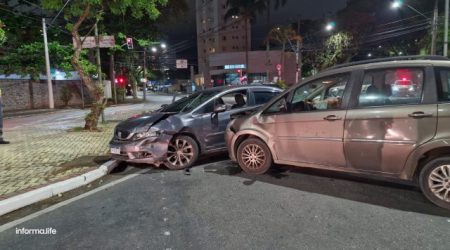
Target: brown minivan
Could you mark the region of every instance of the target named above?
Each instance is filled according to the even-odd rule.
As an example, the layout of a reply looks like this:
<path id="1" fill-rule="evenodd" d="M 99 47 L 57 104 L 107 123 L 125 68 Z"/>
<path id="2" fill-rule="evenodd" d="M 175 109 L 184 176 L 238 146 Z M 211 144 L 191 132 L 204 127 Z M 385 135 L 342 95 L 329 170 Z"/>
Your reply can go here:
<path id="1" fill-rule="evenodd" d="M 230 122 L 227 128 L 226 137 L 230 158 L 249 174 L 263 174 L 271 167 L 272 163 L 333 170 L 414 182 L 418 184 L 427 198 L 439 206 L 450 209 L 450 62 L 446 58 L 433 56 L 415 56 L 372 60 L 341 65 L 327 70 L 283 92 L 251 116 L 238 118 Z"/>

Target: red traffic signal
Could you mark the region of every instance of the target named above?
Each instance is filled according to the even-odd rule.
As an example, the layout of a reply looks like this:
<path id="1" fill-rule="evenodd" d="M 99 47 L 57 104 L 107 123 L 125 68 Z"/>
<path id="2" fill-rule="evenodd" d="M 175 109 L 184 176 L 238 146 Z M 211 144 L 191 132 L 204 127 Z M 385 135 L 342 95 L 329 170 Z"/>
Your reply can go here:
<path id="1" fill-rule="evenodd" d="M 115 80 L 115 83 L 119 85 L 117 86 L 124 87 L 125 85 L 125 83 L 126 81 L 124 76 L 117 76 Z"/>
<path id="2" fill-rule="evenodd" d="M 126 38 L 126 42 L 128 50 L 129 49 L 133 49 L 133 40 L 130 36 L 129 38 Z"/>

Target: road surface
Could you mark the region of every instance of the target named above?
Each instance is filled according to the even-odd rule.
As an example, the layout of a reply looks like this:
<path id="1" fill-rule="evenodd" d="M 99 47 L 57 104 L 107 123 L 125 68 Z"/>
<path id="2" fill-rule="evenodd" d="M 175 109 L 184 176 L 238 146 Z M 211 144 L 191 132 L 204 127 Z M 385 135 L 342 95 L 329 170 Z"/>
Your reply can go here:
<path id="1" fill-rule="evenodd" d="M 141 167 L 139 174 L 122 174 L 120 183 L 111 182 L 103 189 L 97 189 L 87 196 L 43 214 L 30 218 L 16 225 L 10 224 L 8 230 L 0 229 L 0 249 L 207 249 L 444 249 L 449 249 L 450 212 L 434 206 L 413 188 L 346 177 L 328 172 L 285 168 L 273 170 L 270 174 L 256 177 L 249 176 L 223 157 L 215 157 L 209 162 L 194 168 L 190 176 L 184 175 L 182 171 L 173 171 Z M 37 229 L 51 228 L 56 230 L 56 235 L 25 235 L 16 233 L 16 229 Z"/>

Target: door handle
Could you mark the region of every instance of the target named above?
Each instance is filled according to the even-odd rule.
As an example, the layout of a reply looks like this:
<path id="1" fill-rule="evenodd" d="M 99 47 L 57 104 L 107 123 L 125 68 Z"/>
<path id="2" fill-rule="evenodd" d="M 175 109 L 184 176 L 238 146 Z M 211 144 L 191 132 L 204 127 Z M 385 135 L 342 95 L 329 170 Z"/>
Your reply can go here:
<path id="1" fill-rule="evenodd" d="M 335 115 L 329 115 L 329 116 L 322 118 L 325 120 L 332 121 L 341 120 L 342 118 Z"/>
<path id="2" fill-rule="evenodd" d="M 427 113 L 420 111 L 416 112 L 414 112 L 408 115 L 410 117 L 415 118 L 419 118 L 430 117 L 434 115 L 431 113 Z"/>

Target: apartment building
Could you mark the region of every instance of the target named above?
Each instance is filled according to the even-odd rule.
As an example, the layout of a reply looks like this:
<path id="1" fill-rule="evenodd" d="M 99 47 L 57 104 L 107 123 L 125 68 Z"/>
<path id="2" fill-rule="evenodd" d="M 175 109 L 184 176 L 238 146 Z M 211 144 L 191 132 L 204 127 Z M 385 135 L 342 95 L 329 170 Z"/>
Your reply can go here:
<path id="1" fill-rule="evenodd" d="M 249 50 L 251 46 L 251 28 L 250 24 L 247 25 L 248 31 L 248 39 L 246 39 L 245 24 L 242 18 L 238 16 L 233 16 L 225 21 L 225 15 L 227 12 L 228 8 L 226 4 L 227 0 L 196 0 L 196 12 L 198 56 L 199 74 L 203 76 L 203 80 L 208 86 L 211 81 L 210 68 L 210 58 L 211 54 L 246 51 L 245 43 L 248 41 L 248 46 Z"/>

